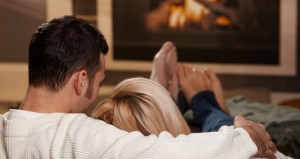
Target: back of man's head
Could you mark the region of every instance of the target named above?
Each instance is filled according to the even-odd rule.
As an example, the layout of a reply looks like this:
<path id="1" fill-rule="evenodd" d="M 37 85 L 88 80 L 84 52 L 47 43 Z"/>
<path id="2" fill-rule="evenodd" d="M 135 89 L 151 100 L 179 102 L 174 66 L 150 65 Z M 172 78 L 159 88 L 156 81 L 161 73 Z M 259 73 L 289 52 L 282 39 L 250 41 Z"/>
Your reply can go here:
<path id="1" fill-rule="evenodd" d="M 99 57 L 100 53 L 106 54 L 108 51 L 108 46 L 104 37 L 96 28 L 87 21 L 70 16 L 66 16 L 54 19 L 47 23 L 41 25 L 33 35 L 29 47 L 29 85 L 33 87 L 43 87 L 53 91 L 58 91 L 63 87 L 72 74 L 80 70 L 87 70 L 89 80 L 92 81 L 99 65 Z"/>

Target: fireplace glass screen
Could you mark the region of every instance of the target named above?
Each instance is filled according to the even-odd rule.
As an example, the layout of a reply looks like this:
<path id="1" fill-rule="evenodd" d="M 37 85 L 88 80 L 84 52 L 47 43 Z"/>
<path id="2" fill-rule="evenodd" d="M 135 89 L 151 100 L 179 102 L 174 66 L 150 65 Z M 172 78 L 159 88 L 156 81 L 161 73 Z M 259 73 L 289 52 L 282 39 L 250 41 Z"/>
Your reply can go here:
<path id="1" fill-rule="evenodd" d="M 113 39 L 114 59 L 119 60 L 128 60 L 151 61 L 155 53 L 157 52 L 164 41 L 173 41 L 177 47 L 179 57 L 179 61 L 190 62 L 217 63 L 244 64 L 279 65 L 279 15 L 280 11 L 279 0 L 125 0 L 113 0 Z"/>

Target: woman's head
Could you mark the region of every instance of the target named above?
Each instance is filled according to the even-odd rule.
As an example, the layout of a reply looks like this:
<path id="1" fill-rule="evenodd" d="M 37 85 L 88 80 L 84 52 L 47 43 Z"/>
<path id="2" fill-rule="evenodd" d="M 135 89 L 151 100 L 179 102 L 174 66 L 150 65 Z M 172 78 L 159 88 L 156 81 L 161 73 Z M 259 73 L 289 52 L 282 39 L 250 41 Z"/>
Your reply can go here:
<path id="1" fill-rule="evenodd" d="M 144 78 L 132 78 L 123 81 L 117 85 L 113 91 L 111 96 L 98 104 L 92 112 L 92 117 L 100 119 L 119 128 L 129 132 L 134 131 L 141 131 L 145 135 L 154 134 L 158 135 L 163 131 L 167 131 L 176 136 L 180 134 L 189 134 L 190 130 L 188 126 L 171 97 L 165 88 L 159 84 L 151 80 Z"/>

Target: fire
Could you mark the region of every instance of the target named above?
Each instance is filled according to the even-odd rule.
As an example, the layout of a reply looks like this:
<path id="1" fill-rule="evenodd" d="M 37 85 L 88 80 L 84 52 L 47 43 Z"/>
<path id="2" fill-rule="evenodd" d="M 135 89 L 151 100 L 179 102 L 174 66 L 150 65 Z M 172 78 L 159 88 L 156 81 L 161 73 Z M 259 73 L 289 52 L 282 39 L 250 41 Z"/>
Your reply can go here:
<path id="1" fill-rule="evenodd" d="M 181 5 L 170 4 L 170 10 L 168 21 L 168 26 L 173 29 L 182 29 L 189 25 L 198 25 L 205 30 L 209 30 L 208 18 L 211 13 L 211 10 L 202 4 L 198 2 L 195 0 L 184 0 L 184 3 Z M 229 19 L 225 16 L 219 15 L 214 21 L 214 23 L 220 26 L 228 26 L 231 24 L 230 23 Z M 206 0 L 212 3 L 219 3 L 223 0 Z"/>

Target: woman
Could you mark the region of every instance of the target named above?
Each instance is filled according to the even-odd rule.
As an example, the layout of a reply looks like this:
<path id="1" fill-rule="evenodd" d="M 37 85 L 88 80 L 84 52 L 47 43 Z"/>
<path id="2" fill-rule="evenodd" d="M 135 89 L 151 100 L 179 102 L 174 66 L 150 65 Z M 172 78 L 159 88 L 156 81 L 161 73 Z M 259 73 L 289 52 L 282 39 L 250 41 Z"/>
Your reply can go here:
<path id="1" fill-rule="evenodd" d="M 102 120 L 119 128 L 129 132 L 134 131 L 139 131 L 146 135 L 154 134 L 159 135 L 163 131 L 168 131 L 174 136 L 181 134 L 190 134 L 191 132 L 186 122 L 166 89 L 162 86 L 156 82 L 152 80 L 144 78 L 132 78 L 123 81 L 116 86 L 112 93 L 110 97 L 99 103 L 92 112 L 91 116 Z"/>

